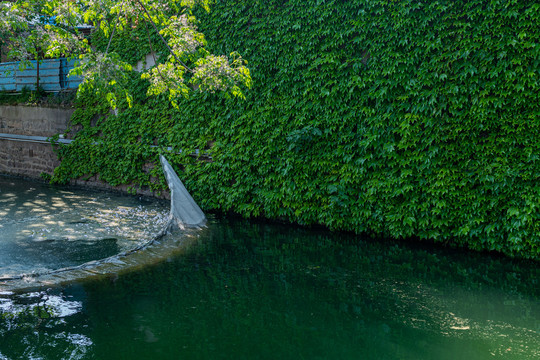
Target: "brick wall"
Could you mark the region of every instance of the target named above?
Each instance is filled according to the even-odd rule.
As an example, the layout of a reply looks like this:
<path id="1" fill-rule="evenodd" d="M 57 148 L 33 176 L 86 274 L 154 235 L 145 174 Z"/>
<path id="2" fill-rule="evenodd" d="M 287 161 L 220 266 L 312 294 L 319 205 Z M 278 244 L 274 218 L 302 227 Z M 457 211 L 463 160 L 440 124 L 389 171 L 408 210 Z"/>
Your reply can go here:
<path id="1" fill-rule="evenodd" d="M 0 133 L 4 134 L 17 135 L 49 137 L 65 131 L 74 110 L 19 106 L 0 106 Z M 0 173 L 35 178 L 40 178 L 41 173 L 52 174 L 54 169 L 59 163 L 51 145 L 47 143 L 9 140 L 0 138 Z"/>
<path id="2" fill-rule="evenodd" d="M 0 139 L 0 173 L 38 179 L 42 173 L 52 174 L 55 167 L 59 166 L 59 162 L 50 144 L 14 141 L 10 140 Z"/>

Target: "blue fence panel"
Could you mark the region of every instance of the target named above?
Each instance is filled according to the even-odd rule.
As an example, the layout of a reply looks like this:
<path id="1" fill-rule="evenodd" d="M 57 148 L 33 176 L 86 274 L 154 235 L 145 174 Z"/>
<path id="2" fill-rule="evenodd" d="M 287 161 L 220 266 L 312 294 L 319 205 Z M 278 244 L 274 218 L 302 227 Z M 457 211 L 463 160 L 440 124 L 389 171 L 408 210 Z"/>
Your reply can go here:
<path id="1" fill-rule="evenodd" d="M 69 61 L 67 61 L 67 59 L 63 59 L 66 60 L 66 67 L 65 66 L 66 79 L 65 88 L 68 89 L 74 89 L 78 88 L 78 87 L 83 80 L 82 76 L 73 75 L 69 75 L 69 72 L 77 65 L 78 61 L 74 59 Z"/>
<path id="2" fill-rule="evenodd" d="M 40 84 L 46 92 L 57 92 L 66 89 L 76 89 L 82 81 L 82 77 L 76 76 L 68 76 L 69 72 L 74 66 L 75 60 L 68 61 L 64 58 L 58 59 L 48 59 L 40 62 L 39 71 Z M 31 90 L 35 90 L 37 77 L 37 61 L 30 61 L 30 65 L 22 70 L 19 68 L 22 63 L 18 62 L 0 63 L 0 91 L 13 92 L 21 92 L 25 87 Z"/>
<path id="3" fill-rule="evenodd" d="M 52 92 L 61 90 L 59 82 L 59 76 L 60 62 L 58 59 L 42 60 L 39 65 L 39 85 L 46 91 Z M 30 66 L 23 70 L 17 71 L 16 77 L 17 91 L 22 91 L 24 87 L 35 90 L 38 73 L 38 66 L 37 61 L 30 61 Z"/>
<path id="4" fill-rule="evenodd" d="M 62 88 L 66 87 L 67 83 L 67 72 L 66 74 L 67 66 L 67 59 L 61 57 L 60 62 L 59 82 Z"/>
<path id="5" fill-rule="evenodd" d="M 0 91 L 7 91 L 9 92 L 16 91 L 15 73 L 17 69 L 17 63 L 11 62 L 9 63 L 0 64 Z"/>

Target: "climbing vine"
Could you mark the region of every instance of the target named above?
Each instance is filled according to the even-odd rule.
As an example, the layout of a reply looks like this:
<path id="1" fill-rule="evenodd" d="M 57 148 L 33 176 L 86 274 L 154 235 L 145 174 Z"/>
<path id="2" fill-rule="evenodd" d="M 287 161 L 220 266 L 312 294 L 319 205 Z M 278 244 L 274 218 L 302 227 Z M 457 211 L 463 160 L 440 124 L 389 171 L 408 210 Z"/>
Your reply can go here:
<path id="1" fill-rule="evenodd" d="M 334 229 L 401 238 L 428 239 L 479 250 L 494 250 L 513 256 L 538 259 L 540 252 L 540 125 L 539 117 L 540 5 L 534 2 L 485 0 L 453 1 L 385 1 L 289 0 L 232 1 L 216 0 L 209 14 L 200 9 L 194 13 L 200 19 L 199 28 L 209 40 L 208 50 L 219 56 L 239 51 L 248 62 L 254 85 L 243 100 L 205 92 L 178 101 L 176 110 L 163 95 L 147 98 L 148 82 L 135 76 L 130 82 L 134 105 L 113 116 L 102 102 L 82 94 L 72 122 L 83 126 L 72 146 L 59 149 L 62 164 L 54 174 L 54 181 L 62 182 L 94 173 L 112 184 L 130 183 L 155 189 L 165 187 L 157 166 L 149 172 L 147 162 L 157 164 L 157 154 L 172 146 L 170 156 L 197 202 L 206 210 L 232 211 L 247 217 L 263 217 L 305 224 L 321 224 Z M 148 50 L 136 31 L 123 33 L 110 45 L 133 62 Z"/>

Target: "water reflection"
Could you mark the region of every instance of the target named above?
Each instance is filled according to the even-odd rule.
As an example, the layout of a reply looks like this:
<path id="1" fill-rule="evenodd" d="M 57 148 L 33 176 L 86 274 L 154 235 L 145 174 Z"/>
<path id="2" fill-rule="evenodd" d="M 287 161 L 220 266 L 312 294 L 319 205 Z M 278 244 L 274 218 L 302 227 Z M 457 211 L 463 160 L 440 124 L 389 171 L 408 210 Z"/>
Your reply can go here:
<path id="1" fill-rule="evenodd" d="M 73 331 L 72 322 L 81 318 L 82 302 L 72 299 L 64 294 L 50 291 L 42 291 L 18 295 L 7 293 L 0 294 L 0 359 L 86 359 L 93 344 L 91 339 L 82 332 L 87 326 L 80 327 Z"/>
<path id="2" fill-rule="evenodd" d="M 208 230 L 179 237 L 169 237 L 131 258 L 113 260 L 101 277 L 49 289 L 46 280 L 30 292 L 0 292 L 0 359 L 175 359 L 179 358 L 382 359 L 540 359 L 540 275 L 538 263 L 511 260 L 494 256 L 433 248 L 428 246 L 361 239 L 356 236 L 222 218 L 210 220 Z M 150 233 L 166 219 L 168 207 L 124 197 L 114 200 L 107 193 L 89 194 L 19 183 L 0 178 L 0 272 L 21 272 L 30 266 L 35 269 L 77 264 L 123 251 Z M 97 275 L 101 270 L 97 267 L 80 270 L 81 277 Z M 120 273 L 130 260 L 135 267 L 131 273 Z M 60 273 L 50 284 L 66 281 Z"/>
<path id="3" fill-rule="evenodd" d="M 18 359 L 30 354 L 36 358 L 55 359 L 167 359 L 188 358 L 373 359 L 537 359 L 540 355 L 540 311 L 537 264 L 495 257 L 378 241 L 363 240 L 353 236 L 223 219 L 211 221 L 209 230 L 192 244 L 190 251 L 132 273 L 39 292 L 3 295 L 0 310 L 0 352 L 6 359 Z M 48 317 L 36 310 L 41 305 Z"/>

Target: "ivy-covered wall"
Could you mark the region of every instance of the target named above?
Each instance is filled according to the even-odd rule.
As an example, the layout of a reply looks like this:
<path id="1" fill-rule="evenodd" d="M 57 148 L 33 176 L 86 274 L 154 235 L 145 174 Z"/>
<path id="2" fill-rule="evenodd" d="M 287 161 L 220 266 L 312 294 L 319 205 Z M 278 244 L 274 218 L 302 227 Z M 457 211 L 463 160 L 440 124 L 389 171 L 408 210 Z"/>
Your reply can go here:
<path id="1" fill-rule="evenodd" d="M 231 211 L 249 217 L 279 218 L 302 224 L 321 224 L 334 229 L 394 237 L 427 239 L 482 250 L 494 250 L 513 256 L 538 259 L 540 252 L 540 73 L 540 3 L 531 1 L 465 0 L 454 1 L 320 0 L 215 0 L 210 13 L 200 12 L 201 27 L 214 53 L 227 54 L 237 50 L 248 61 L 254 84 L 245 101 L 227 99 L 218 94 L 197 94 L 180 103 L 179 111 L 171 108 L 165 98 L 145 98 L 147 83 L 134 77 L 132 87 L 135 94 L 135 106 L 115 116 L 96 118 L 107 110 L 89 96 L 82 96 L 72 122 L 86 125 L 73 146 L 59 150 L 63 161 L 55 174 L 56 182 L 96 173 L 109 183 L 133 183 L 158 189 L 164 186 L 158 166 L 148 174 L 141 169 L 149 158 L 157 164 L 157 150 L 148 145 L 172 146 L 183 153 L 169 156 L 179 167 L 183 181 L 203 210 Z M 190 154 L 196 149 L 206 150 L 213 160 L 196 161 Z M 123 42 L 117 41 L 116 50 L 122 52 Z"/>

